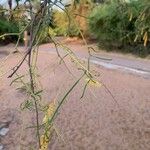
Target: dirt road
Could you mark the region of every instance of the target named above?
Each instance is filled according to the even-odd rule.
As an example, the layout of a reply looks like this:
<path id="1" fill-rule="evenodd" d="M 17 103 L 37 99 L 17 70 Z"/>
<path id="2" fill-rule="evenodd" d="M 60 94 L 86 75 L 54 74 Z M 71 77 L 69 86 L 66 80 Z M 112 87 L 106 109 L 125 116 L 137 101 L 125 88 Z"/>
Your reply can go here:
<path id="1" fill-rule="evenodd" d="M 104 68 L 103 66 L 97 65 L 92 65 L 93 73 L 97 74 L 98 80 L 106 85 L 116 99 L 119 106 L 118 106 L 104 86 L 99 87 L 88 86 L 87 90 L 83 99 L 80 99 L 82 93 L 84 80 L 74 89 L 65 102 L 59 113 L 58 117 L 55 122 L 55 126 L 59 133 L 59 137 L 56 133 L 51 140 L 49 147 L 49 150 L 142 150 L 150 150 L 150 100 L 150 79 L 142 76 L 131 74 L 116 70 Z M 1 68 L 1 72 L 6 73 L 0 81 L 0 122 L 9 121 L 9 132 L 4 136 L 0 136 L 0 142 L 3 146 L 4 150 L 20 150 L 36 149 L 36 134 L 34 129 L 26 129 L 26 127 L 33 125 L 35 122 L 33 111 L 21 111 L 19 105 L 26 99 L 26 95 L 21 90 L 15 90 L 17 86 L 16 85 L 10 86 L 12 79 L 7 79 L 7 76 L 11 73 L 7 71 L 15 65 L 21 57 L 20 54 L 13 54 L 5 63 Z M 43 103 L 49 103 L 53 100 L 60 100 L 69 87 L 78 79 L 80 72 L 70 61 L 67 64 L 74 76 L 73 76 L 68 72 L 63 64 L 58 64 L 59 60 L 57 56 L 47 51 L 42 50 L 39 55 L 38 61 L 39 79 L 41 81 L 43 90 Z M 26 71 L 26 65 L 25 63 L 19 72 L 22 73 Z M 41 116 L 40 115 L 42 121 L 42 114 Z"/>
<path id="2" fill-rule="evenodd" d="M 91 47 L 95 49 L 97 51 L 93 52 L 91 48 L 91 57 L 90 59 L 91 63 L 105 67 L 105 68 L 119 70 L 123 72 L 130 73 L 142 76 L 146 78 L 149 78 L 150 76 L 150 59 L 142 59 L 133 55 L 129 54 L 123 54 L 115 52 L 107 52 L 103 50 L 98 50 L 98 48 L 95 44 L 87 45 L 88 46 L 78 43 L 78 45 L 75 41 L 75 43 L 68 43 L 67 46 L 69 48 L 77 55 L 80 59 L 87 60 L 89 56 L 88 52 L 87 47 Z M 45 44 L 40 46 L 40 50 L 43 51 L 47 51 L 51 53 L 55 53 L 56 51 L 54 45 L 50 44 Z M 59 52 L 62 53 L 64 50 L 62 48 L 58 48 Z"/>

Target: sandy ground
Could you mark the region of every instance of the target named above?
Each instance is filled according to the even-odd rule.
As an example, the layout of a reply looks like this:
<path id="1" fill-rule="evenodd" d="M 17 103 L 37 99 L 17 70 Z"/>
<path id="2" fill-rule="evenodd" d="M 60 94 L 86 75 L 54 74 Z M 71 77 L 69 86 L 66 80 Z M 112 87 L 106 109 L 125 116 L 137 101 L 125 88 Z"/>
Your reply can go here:
<path id="1" fill-rule="evenodd" d="M 74 89 L 65 102 L 59 113 L 58 117 L 55 122 L 55 126 L 57 127 L 58 131 L 61 136 L 53 135 L 49 146 L 49 150 L 150 150 L 150 100 L 150 80 L 130 74 L 104 68 L 100 66 L 93 66 L 91 70 L 96 70 L 97 78 L 108 87 L 120 106 L 118 106 L 104 86 L 99 88 L 90 86 L 89 85 L 83 99 L 79 99 L 82 93 L 84 80 Z M 18 61 L 22 57 L 18 54 L 13 54 L 9 59 L 5 61 L 4 66 L 1 66 L 1 73 L 6 73 L 0 80 L 0 122 L 9 121 L 9 131 L 6 136 L 0 138 L 0 143 L 4 145 L 4 150 L 25 150 L 36 149 L 36 134 L 34 129 L 25 129 L 35 123 L 34 115 L 34 111 L 20 111 L 20 104 L 26 99 L 26 95 L 22 92 L 16 89 L 16 85 L 10 86 L 12 79 L 6 79 L 10 72 L 8 72 Z M 55 99 L 60 100 L 64 94 L 78 78 L 80 73 L 70 61 L 67 64 L 74 75 L 73 77 L 65 68 L 64 64 L 58 65 L 59 60 L 55 54 L 50 54 L 46 52 L 40 52 L 38 60 L 39 78 L 41 82 L 44 90 L 42 97 L 43 97 L 43 103 L 48 103 Z M 22 73 L 26 71 L 26 64 L 24 64 L 18 73 Z"/>

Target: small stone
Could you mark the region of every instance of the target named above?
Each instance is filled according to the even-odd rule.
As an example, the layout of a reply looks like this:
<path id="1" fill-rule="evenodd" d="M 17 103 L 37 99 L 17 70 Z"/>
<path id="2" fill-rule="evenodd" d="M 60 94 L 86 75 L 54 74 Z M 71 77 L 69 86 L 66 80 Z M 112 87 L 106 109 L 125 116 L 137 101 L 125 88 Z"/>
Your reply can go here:
<path id="1" fill-rule="evenodd" d="M 1 124 L 0 125 L 0 131 L 4 126 L 5 128 L 5 124 L 3 123 Z"/>
<path id="2" fill-rule="evenodd" d="M 10 128 L 2 128 L 0 131 L 0 136 L 4 136 L 8 133 L 9 129 Z"/>
<path id="3" fill-rule="evenodd" d="M 5 123 L 0 123 L 0 130 L 5 127 L 8 127 L 9 123 L 7 122 L 3 122 Z"/>
<path id="4" fill-rule="evenodd" d="M 0 144 L 0 150 L 3 150 L 3 146 L 4 145 Z"/>

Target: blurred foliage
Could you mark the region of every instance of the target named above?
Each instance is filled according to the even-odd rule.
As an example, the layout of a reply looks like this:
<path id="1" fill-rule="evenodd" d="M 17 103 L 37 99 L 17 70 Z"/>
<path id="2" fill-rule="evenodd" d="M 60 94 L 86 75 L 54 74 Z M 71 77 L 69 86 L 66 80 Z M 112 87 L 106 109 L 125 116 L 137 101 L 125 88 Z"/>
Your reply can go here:
<path id="1" fill-rule="evenodd" d="M 93 8 L 94 7 L 94 3 L 93 0 L 80 0 L 82 1 L 78 1 L 80 2 L 74 5 L 72 5 L 71 12 L 74 12 L 75 18 L 76 21 L 79 28 L 82 32 L 83 35 L 87 37 L 88 36 L 89 36 L 88 26 L 87 21 L 88 16 Z"/>
<path id="2" fill-rule="evenodd" d="M 41 37 L 41 43 L 49 42 L 48 35 L 55 36 L 69 36 L 71 37 L 76 36 L 80 37 L 80 31 L 82 31 L 83 35 L 87 37 L 89 34 L 97 38 L 101 46 L 108 50 L 117 49 L 123 52 L 132 52 L 144 56 L 150 53 L 150 4 L 149 0 L 127 0 L 110 0 L 74 0 L 72 3 L 62 8 L 64 10 L 53 10 L 50 16 L 46 18 L 49 23 L 49 27 L 42 27 L 40 35 Z M 20 4 L 18 8 L 13 10 L 13 14 L 5 13 L 2 11 L 4 7 L 0 6 L 0 34 L 9 33 L 17 33 L 23 30 L 29 21 L 27 15 L 25 11 L 27 9 L 24 5 Z M 7 43 L 12 42 L 17 40 L 17 36 L 11 35 L 4 38 L 0 40 L 1 43 Z M 33 2 L 34 10 L 36 11 L 40 5 L 34 1 Z M 88 24 L 86 23 L 88 19 Z"/>
<path id="3" fill-rule="evenodd" d="M 62 35 L 67 36 L 67 35 L 72 37 L 73 36 L 80 36 L 80 32 L 81 30 L 84 35 L 87 35 L 87 16 L 88 14 L 91 10 L 93 6 L 93 2 L 90 0 L 76 0 L 73 2 L 65 8 L 65 11 L 55 11 L 54 14 L 54 21 L 56 26 L 55 31 L 57 34 L 58 35 Z"/>
<path id="4" fill-rule="evenodd" d="M 150 25 L 150 3 L 146 0 L 142 1 L 140 0 L 127 2 L 120 0 L 121 1 L 115 0 L 111 1 L 107 1 L 106 3 L 96 6 L 93 10 L 89 17 L 89 28 L 91 32 L 99 41 L 100 45 L 101 45 L 105 48 L 108 48 L 109 50 L 116 49 L 116 48 L 122 50 L 120 51 L 128 52 L 132 52 L 144 56 L 142 55 L 147 55 L 150 51 L 150 46 L 149 48 L 150 43 L 149 39 L 150 31 L 149 29 Z"/>
<path id="5" fill-rule="evenodd" d="M 9 21 L 8 20 L 4 18 L 0 18 L 0 35 L 7 33 L 18 33 L 19 32 L 19 28 L 17 24 L 15 22 Z M 18 37 L 17 35 L 9 35 L 11 36 L 4 37 L 0 39 L 0 44 L 7 44 L 11 42 L 17 41 Z"/>
<path id="6" fill-rule="evenodd" d="M 19 33 L 21 29 L 23 24 L 24 24 L 25 20 L 26 19 L 25 18 L 21 16 L 18 10 L 14 11 L 13 14 L 12 13 L 10 18 L 10 14 L 8 12 L 4 12 L 4 10 L 2 6 L 0 8 L 0 35 L 12 33 Z M 0 44 L 7 44 L 11 42 L 16 42 L 18 38 L 18 35 L 9 35 L 7 36 L 6 36 L 0 39 Z M 24 20 L 24 21 L 18 21 L 19 20 L 19 16 L 22 20 Z"/>
<path id="7" fill-rule="evenodd" d="M 139 12 L 141 12 L 137 15 L 139 16 L 136 16 L 137 18 L 135 22 L 136 32 L 136 37 L 134 41 L 139 41 L 137 40 L 143 39 L 145 48 L 147 46 L 150 39 L 149 36 L 150 38 L 150 4 L 149 0 L 144 0 L 142 1 L 138 0 L 137 3 L 138 8 L 139 6 L 138 11 Z"/>
<path id="8" fill-rule="evenodd" d="M 73 18 L 73 14 L 72 14 L 68 12 L 66 13 L 66 12 L 59 11 L 55 11 L 54 14 L 54 26 L 55 24 L 54 33 L 55 31 L 56 35 L 63 36 L 71 36 L 71 37 L 75 36 L 79 36 L 79 31 L 75 23 Z M 67 13 L 70 15 L 68 17 Z"/>

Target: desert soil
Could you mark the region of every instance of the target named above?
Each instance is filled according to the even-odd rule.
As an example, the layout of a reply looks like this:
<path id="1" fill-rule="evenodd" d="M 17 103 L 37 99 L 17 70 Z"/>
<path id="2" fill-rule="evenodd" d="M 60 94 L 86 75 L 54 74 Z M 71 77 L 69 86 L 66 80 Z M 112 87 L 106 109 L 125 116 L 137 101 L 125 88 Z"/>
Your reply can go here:
<path id="1" fill-rule="evenodd" d="M 49 150 L 149 150 L 150 148 L 150 79 L 114 70 L 106 69 L 100 66 L 92 65 L 92 71 L 96 76 L 100 82 L 106 86 L 97 87 L 90 85 L 87 88 L 84 97 L 80 100 L 85 82 L 84 78 L 82 81 L 72 92 L 66 100 L 59 112 L 59 114 L 54 124 L 58 131 L 59 135 L 54 133 L 49 145 Z M 9 59 L 3 59 L 6 58 L 2 55 L 1 62 L 5 62 L 1 65 L 1 74 L 4 74 L 0 79 L 0 123 L 8 123 L 9 132 L 4 136 L 0 136 L 0 142 L 3 146 L 3 150 L 24 150 L 37 149 L 36 134 L 35 129 L 26 127 L 33 126 L 35 123 L 35 118 L 34 111 L 20 111 L 20 105 L 27 97 L 25 93 L 20 90 L 16 90 L 17 86 L 16 84 L 10 86 L 11 81 L 16 77 L 11 79 L 6 77 L 11 73 L 11 68 L 17 64 L 18 60 L 20 60 L 22 56 L 16 53 L 9 56 Z M 76 69 L 76 67 L 68 58 L 67 65 L 73 74 L 70 74 L 63 63 L 59 65 L 59 59 L 56 54 L 49 53 L 46 51 L 40 51 L 38 59 L 38 77 L 42 85 L 43 91 L 42 97 L 43 99 L 43 103 L 49 103 L 54 100 L 60 100 L 67 91 L 79 77 L 81 70 Z M 25 62 L 18 73 L 21 74 L 25 73 L 27 69 L 27 65 Z M 117 102 L 116 103 L 105 87 L 109 89 Z M 39 118 L 42 120 L 42 113 Z"/>

